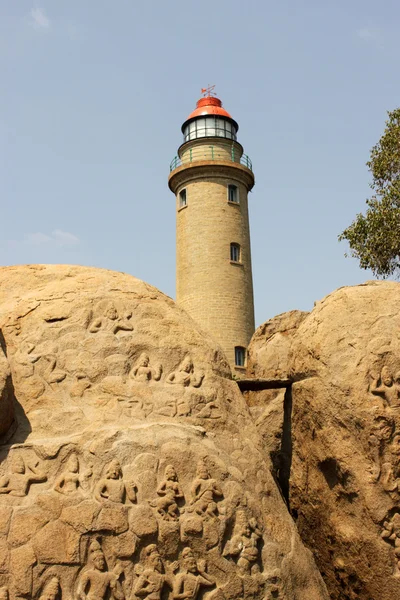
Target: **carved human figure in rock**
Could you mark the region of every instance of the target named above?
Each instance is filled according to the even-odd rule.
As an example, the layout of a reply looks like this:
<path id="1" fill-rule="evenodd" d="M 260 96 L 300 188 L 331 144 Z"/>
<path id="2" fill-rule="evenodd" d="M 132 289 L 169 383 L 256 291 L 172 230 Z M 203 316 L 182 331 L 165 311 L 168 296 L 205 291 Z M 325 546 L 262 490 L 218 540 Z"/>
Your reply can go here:
<path id="1" fill-rule="evenodd" d="M 158 548 L 156 544 L 151 544 L 144 549 L 145 568 L 140 575 L 134 586 L 133 592 L 134 596 L 148 600 L 160 600 L 163 589 L 166 583 L 171 589 L 173 584 L 171 573 L 165 574 L 164 565 L 159 552 Z"/>
<path id="2" fill-rule="evenodd" d="M 155 502 L 158 512 L 164 520 L 169 520 L 176 521 L 179 517 L 179 509 L 177 501 L 184 499 L 184 494 L 178 481 L 178 477 L 174 467 L 172 465 L 168 465 L 165 469 L 165 475 L 164 479 L 157 488 L 157 493 L 160 497 Z"/>
<path id="3" fill-rule="evenodd" d="M 74 453 L 69 458 L 66 466 L 66 470 L 56 479 L 54 486 L 54 490 L 58 492 L 66 495 L 76 493 L 80 485 L 79 468 L 79 464 L 78 459 Z"/>
<path id="4" fill-rule="evenodd" d="M 162 370 L 162 366 L 159 364 L 154 367 L 150 366 L 150 358 L 146 353 L 142 353 L 137 361 L 132 368 L 130 372 L 129 377 L 134 380 L 140 382 L 147 382 L 151 380 L 157 381 L 161 378 Z"/>
<path id="5" fill-rule="evenodd" d="M 11 473 L 0 478 L 0 494 L 9 494 L 12 496 L 18 496 L 22 497 L 27 495 L 31 484 L 43 482 L 47 480 L 47 475 L 39 469 L 38 470 L 37 465 L 30 465 L 26 466 L 23 459 L 20 455 L 16 455 L 12 458 L 11 465 Z"/>
<path id="6" fill-rule="evenodd" d="M 79 579 L 76 594 L 77 600 L 105 600 L 110 596 L 115 600 L 126 600 L 119 579 L 122 572 L 121 566 L 117 564 L 113 571 L 109 572 L 107 569 L 105 558 L 99 542 L 95 540 L 90 544 L 89 553 L 88 569 L 83 571 Z"/>
<path id="7" fill-rule="evenodd" d="M 227 556 L 238 557 L 237 564 L 242 575 L 253 575 L 259 572 L 259 567 L 258 563 L 259 555 L 259 542 L 262 537 L 262 533 L 258 526 L 256 519 L 252 518 L 248 520 L 239 512 L 236 517 L 239 519 L 239 533 L 233 536 L 225 548 L 224 555 Z"/>
<path id="8" fill-rule="evenodd" d="M 399 477 L 400 461 L 400 432 L 396 432 L 390 445 L 390 451 L 392 459 L 392 463 L 395 476 L 397 478 Z"/>
<path id="9" fill-rule="evenodd" d="M 66 466 L 66 470 L 56 479 L 54 486 L 55 491 L 65 495 L 69 495 L 81 491 L 81 488 L 85 488 L 88 480 L 92 474 L 91 470 L 86 471 L 82 476 L 79 473 L 79 462 L 76 454 L 72 454 L 69 458 Z"/>
<path id="10" fill-rule="evenodd" d="M 114 304 L 110 303 L 106 308 L 102 317 L 96 318 L 89 324 L 89 332 L 96 333 L 101 330 L 110 331 L 114 334 L 116 334 L 120 331 L 133 331 L 133 325 L 130 321 L 133 313 L 128 312 L 122 316 L 120 316 Z"/>
<path id="11" fill-rule="evenodd" d="M 203 460 L 199 460 L 197 467 L 196 476 L 191 488 L 191 496 L 189 512 L 193 510 L 198 514 L 202 516 L 214 517 L 218 515 L 217 503 L 223 496 L 222 490 L 216 480 L 211 477 L 207 466 Z"/>
<path id="12" fill-rule="evenodd" d="M 394 553 L 396 557 L 397 561 L 397 574 L 400 574 L 400 513 L 395 513 L 390 520 L 384 521 L 383 525 L 383 529 L 381 533 L 381 537 L 387 542 L 394 546 Z"/>
<path id="13" fill-rule="evenodd" d="M 393 492 L 397 490 L 398 484 L 395 477 L 392 464 L 389 462 L 384 462 L 381 468 L 381 472 L 380 481 L 384 490 L 388 492 Z"/>
<path id="14" fill-rule="evenodd" d="M 59 583 L 59 579 L 56 577 L 52 577 L 45 585 L 41 594 L 39 600 L 56 600 L 58 596 L 60 588 Z"/>
<path id="15" fill-rule="evenodd" d="M 182 573 L 178 573 L 173 588 L 173 598 L 176 600 L 196 600 L 201 587 L 211 587 L 215 585 L 215 580 L 206 571 L 206 565 L 205 561 L 201 561 L 197 562 L 193 553 L 189 547 L 185 547 L 182 553 Z"/>
<path id="16" fill-rule="evenodd" d="M 384 366 L 381 371 L 379 378 L 372 376 L 372 381 L 370 385 L 370 393 L 383 397 L 388 405 L 393 408 L 396 407 L 400 407 L 400 371 L 396 373 L 394 377 L 388 367 Z"/>
<path id="17" fill-rule="evenodd" d="M 182 387 L 187 387 L 191 386 L 196 388 L 200 387 L 201 384 L 204 378 L 204 374 L 200 373 L 196 374 L 194 370 L 194 366 L 192 361 L 190 357 L 186 356 L 181 363 L 176 371 L 173 372 L 167 377 L 166 382 L 170 384 L 174 384 L 184 386 Z"/>
<path id="18" fill-rule="evenodd" d="M 380 480 L 385 491 L 390 492 L 400 492 L 400 486 L 399 474 L 400 468 L 400 433 L 395 433 L 392 441 L 388 449 L 389 450 L 389 454 L 384 462 L 382 463 Z"/>
<path id="19" fill-rule="evenodd" d="M 131 501 L 129 502 L 136 503 L 136 484 L 133 482 L 129 482 L 125 483 L 123 480 L 123 473 L 119 461 L 113 459 L 106 468 L 105 476 L 99 482 L 95 491 L 95 498 L 100 502 L 107 501 L 117 503 L 124 503 L 126 498 Z"/>
<path id="20" fill-rule="evenodd" d="M 394 428 L 394 420 L 383 415 L 377 415 L 374 420 L 368 442 L 370 449 L 370 455 L 374 463 L 371 472 L 373 481 L 377 481 L 379 479 L 381 472 L 381 460 L 386 445 L 390 440 L 393 434 Z"/>

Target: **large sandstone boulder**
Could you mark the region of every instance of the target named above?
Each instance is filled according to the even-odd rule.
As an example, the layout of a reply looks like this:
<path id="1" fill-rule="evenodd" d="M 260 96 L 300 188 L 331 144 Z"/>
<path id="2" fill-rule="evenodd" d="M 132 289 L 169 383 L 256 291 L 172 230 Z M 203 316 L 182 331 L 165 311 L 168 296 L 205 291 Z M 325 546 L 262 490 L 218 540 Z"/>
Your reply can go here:
<path id="1" fill-rule="evenodd" d="M 94 269 L 63 266 L 31 266 L 0 269 L 0 322 L 5 380 L 11 376 L 13 388 L 11 416 L 2 429 L 0 489 L 0 596 L 13 598 L 123 600 L 171 598 L 325 600 L 329 597 L 309 551 L 304 548 L 270 472 L 270 462 L 239 389 L 219 348 L 174 302 L 150 286 L 124 274 Z"/>
<path id="2" fill-rule="evenodd" d="M 364 285 L 339 289 L 319 302 L 309 314 L 281 315 L 256 332 L 250 347 L 249 372 L 255 377 L 273 380 L 285 376 L 292 382 L 278 404 L 267 397 L 262 410 L 253 396 L 252 403 L 257 409 L 258 428 L 264 439 L 265 448 L 274 456 L 279 456 L 286 469 L 281 484 L 283 490 L 286 483 L 288 500 L 303 540 L 313 552 L 332 599 L 393 600 L 400 596 L 400 284 L 393 282 L 369 282 Z M 264 430 L 268 423 L 269 435 Z"/>

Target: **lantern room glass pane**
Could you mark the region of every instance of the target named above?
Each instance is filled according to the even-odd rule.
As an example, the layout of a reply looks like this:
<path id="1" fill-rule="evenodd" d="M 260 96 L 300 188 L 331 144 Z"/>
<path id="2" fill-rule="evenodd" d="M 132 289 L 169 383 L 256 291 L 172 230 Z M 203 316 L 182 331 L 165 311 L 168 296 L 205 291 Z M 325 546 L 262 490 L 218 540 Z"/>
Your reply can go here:
<path id="1" fill-rule="evenodd" d="M 215 117 L 209 117 L 205 119 L 206 123 L 206 136 L 209 137 L 215 137 L 216 133 L 215 132 Z"/>
<path id="2" fill-rule="evenodd" d="M 204 137 L 205 135 L 206 120 L 203 118 L 196 120 L 197 128 L 197 137 Z"/>
<path id="3" fill-rule="evenodd" d="M 206 116 L 208 117 L 197 118 L 187 125 L 184 130 L 184 142 L 195 139 L 206 137 L 221 137 L 235 140 L 237 139 L 236 134 L 237 133 L 235 125 L 223 118 L 211 116 Z"/>
<path id="4" fill-rule="evenodd" d="M 225 121 L 222 119 L 215 119 L 216 123 L 216 135 L 219 137 L 225 137 Z"/>
<path id="5" fill-rule="evenodd" d="M 196 137 L 196 123 L 195 121 L 189 124 L 190 131 L 189 135 L 189 139 L 195 139 Z"/>

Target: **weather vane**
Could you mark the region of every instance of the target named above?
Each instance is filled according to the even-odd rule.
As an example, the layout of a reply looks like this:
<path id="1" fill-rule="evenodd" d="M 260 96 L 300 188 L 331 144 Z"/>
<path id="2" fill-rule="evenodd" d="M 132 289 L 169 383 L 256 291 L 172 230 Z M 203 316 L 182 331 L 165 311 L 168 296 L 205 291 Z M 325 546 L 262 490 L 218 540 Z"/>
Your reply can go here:
<path id="1" fill-rule="evenodd" d="M 204 88 L 201 89 L 201 93 L 204 94 L 204 97 L 211 97 L 216 96 L 216 93 L 214 92 L 213 91 L 215 87 L 215 85 L 208 85 L 208 87 Z"/>

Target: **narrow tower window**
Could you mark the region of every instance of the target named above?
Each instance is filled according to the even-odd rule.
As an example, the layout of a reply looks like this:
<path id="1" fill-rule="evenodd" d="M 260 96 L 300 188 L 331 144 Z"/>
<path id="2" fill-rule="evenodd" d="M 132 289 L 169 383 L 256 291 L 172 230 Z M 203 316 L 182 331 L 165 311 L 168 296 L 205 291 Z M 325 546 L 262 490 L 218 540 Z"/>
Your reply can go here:
<path id="1" fill-rule="evenodd" d="M 179 192 L 179 208 L 181 208 L 187 206 L 187 198 L 186 189 L 184 189 Z"/>
<path id="2" fill-rule="evenodd" d="M 236 185 L 230 185 L 232 184 L 228 185 L 228 201 L 234 203 L 239 203 L 239 199 L 238 188 Z"/>
<path id="3" fill-rule="evenodd" d="M 241 252 L 240 245 L 236 243 L 231 243 L 230 246 L 230 260 L 234 262 L 240 262 L 241 258 Z"/>
<path id="4" fill-rule="evenodd" d="M 244 347 L 237 346 L 236 348 L 235 346 L 235 365 L 238 366 L 243 367 L 245 366 L 245 362 L 246 350 Z"/>

